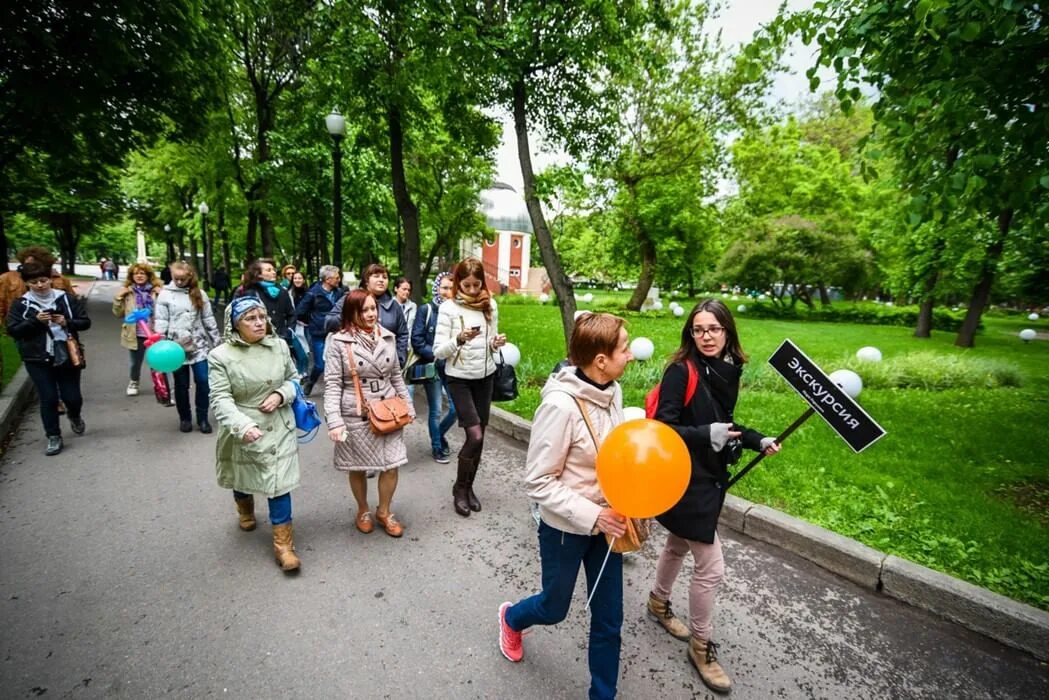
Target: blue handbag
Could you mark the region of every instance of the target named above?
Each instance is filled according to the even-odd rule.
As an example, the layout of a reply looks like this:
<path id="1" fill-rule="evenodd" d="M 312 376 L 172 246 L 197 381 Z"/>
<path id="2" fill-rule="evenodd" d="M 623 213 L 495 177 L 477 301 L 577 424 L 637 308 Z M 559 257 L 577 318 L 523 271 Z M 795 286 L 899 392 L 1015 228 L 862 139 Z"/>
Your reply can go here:
<path id="1" fill-rule="evenodd" d="M 314 402 L 307 400 L 299 383 L 294 381 L 296 389 L 296 396 L 291 405 L 295 418 L 296 428 L 302 432 L 297 437 L 299 443 L 307 443 L 313 440 L 322 424 Z"/>

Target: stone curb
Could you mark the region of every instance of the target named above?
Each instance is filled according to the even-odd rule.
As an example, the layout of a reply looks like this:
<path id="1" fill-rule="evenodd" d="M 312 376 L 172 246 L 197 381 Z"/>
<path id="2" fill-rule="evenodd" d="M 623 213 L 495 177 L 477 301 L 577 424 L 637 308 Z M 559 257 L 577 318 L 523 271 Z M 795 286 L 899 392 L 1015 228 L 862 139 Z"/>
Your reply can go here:
<path id="1" fill-rule="evenodd" d="M 721 523 L 733 530 L 787 550 L 863 587 L 929 611 L 1009 646 L 1026 651 L 1041 661 L 1049 661 L 1049 613 L 906 560 L 880 552 L 863 544 L 768 507 L 728 494 L 720 519 Z M 528 443 L 532 423 L 493 405 L 489 425 L 506 436 Z"/>
<path id="2" fill-rule="evenodd" d="M 4 386 L 0 395 L 0 440 L 6 437 L 18 422 L 25 407 L 33 394 L 33 386 L 23 364 L 17 371 L 8 385 Z"/>

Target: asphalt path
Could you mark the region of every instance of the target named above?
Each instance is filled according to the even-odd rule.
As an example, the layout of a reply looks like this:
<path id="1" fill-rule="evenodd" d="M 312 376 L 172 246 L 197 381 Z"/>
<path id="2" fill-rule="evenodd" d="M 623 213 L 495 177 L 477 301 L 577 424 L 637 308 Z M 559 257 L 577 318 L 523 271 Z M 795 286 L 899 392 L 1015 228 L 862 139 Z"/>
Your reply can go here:
<path id="1" fill-rule="evenodd" d="M 108 311 L 117 283 L 95 282 L 88 307 L 95 326 L 85 335 L 89 364 L 84 376 L 86 435 L 67 433 L 65 452 L 46 458 L 36 407 L 31 405 L 0 460 L 0 698 L 66 698 L 585 698 L 588 685 L 583 577 L 569 618 L 557 627 L 535 629 L 525 637 L 525 661 L 508 663 L 497 649 L 497 607 L 536 591 L 540 575 L 534 525 L 521 486 L 522 446 L 491 433 L 476 488 L 485 510 L 464 520 L 452 511 L 450 489 L 455 467 L 430 460 L 423 422 L 406 429 L 410 464 L 403 468 L 393 508 L 407 528 L 403 539 L 357 533 L 346 478 L 331 467 L 331 445 L 323 435 L 301 449 L 302 488 L 293 493 L 295 540 L 304 565 L 299 576 L 283 575 L 273 561 L 264 504 L 257 504 L 258 530 L 239 532 L 231 494 L 214 485 L 214 435 L 178 433 L 175 410 L 158 405 L 148 390 L 136 398 L 125 397 L 127 352 L 118 345 L 119 323 Z M 723 662 L 735 682 L 733 698 L 1049 698 L 1049 669 L 1028 656 L 893 600 L 867 592 L 779 549 L 723 531 L 727 570 L 714 621 Z M 657 534 L 641 553 L 627 558 L 620 698 L 712 698 L 686 660 L 686 645 L 669 637 L 642 613 L 662 538 Z M 687 564 L 671 601 L 683 616 L 687 611 Z M 451 434 L 453 449 L 462 442 L 457 428 Z"/>

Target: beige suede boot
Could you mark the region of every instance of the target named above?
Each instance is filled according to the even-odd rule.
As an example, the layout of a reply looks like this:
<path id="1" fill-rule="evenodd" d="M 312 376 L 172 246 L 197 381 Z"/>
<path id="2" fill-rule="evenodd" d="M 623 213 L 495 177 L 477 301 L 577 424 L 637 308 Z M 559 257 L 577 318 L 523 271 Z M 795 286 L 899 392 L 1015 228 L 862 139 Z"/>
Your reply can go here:
<path id="1" fill-rule="evenodd" d="M 292 521 L 282 524 L 273 526 L 273 547 L 275 559 L 282 570 L 286 572 L 298 570 L 301 564 L 300 560 L 295 553 L 294 547 Z"/>
<path id="2" fill-rule="evenodd" d="M 244 498 L 237 498 L 235 501 L 239 519 L 239 526 L 242 531 L 251 531 L 255 530 L 257 524 L 254 515 L 254 497 L 250 495 Z"/>
<path id="3" fill-rule="evenodd" d="M 650 593 L 647 605 L 648 616 L 662 626 L 671 636 L 683 641 L 687 641 L 692 637 L 689 628 L 673 614 L 669 601 L 661 601 Z"/>
<path id="4" fill-rule="evenodd" d="M 717 661 L 717 645 L 711 641 L 692 637 L 689 645 L 688 656 L 699 673 L 704 684 L 713 691 L 721 693 L 730 693 L 732 685 L 731 681 L 724 669 Z"/>

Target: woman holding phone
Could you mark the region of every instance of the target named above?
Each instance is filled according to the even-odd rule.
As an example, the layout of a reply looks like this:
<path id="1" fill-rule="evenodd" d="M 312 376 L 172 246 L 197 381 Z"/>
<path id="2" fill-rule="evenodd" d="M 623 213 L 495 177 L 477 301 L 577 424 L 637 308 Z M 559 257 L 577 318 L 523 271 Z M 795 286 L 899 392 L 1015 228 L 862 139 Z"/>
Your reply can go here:
<path id="1" fill-rule="evenodd" d="M 496 365 L 494 355 L 506 342 L 506 336 L 498 332 L 498 307 L 485 286 L 485 274 L 482 262 L 475 258 L 465 258 L 454 268 L 452 277 L 453 285 L 452 298 L 439 306 L 437 328 L 433 345 L 433 354 L 436 359 L 446 361 L 445 368 L 450 396 L 458 414 L 460 426 L 464 428 L 466 440 L 458 456 L 457 477 L 452 489 L 454 510 L 466 518 L 472 512 L 480 512 L 482 507 L 473 487 L 481 458 L 485 431 L 489 418 Z"/>

